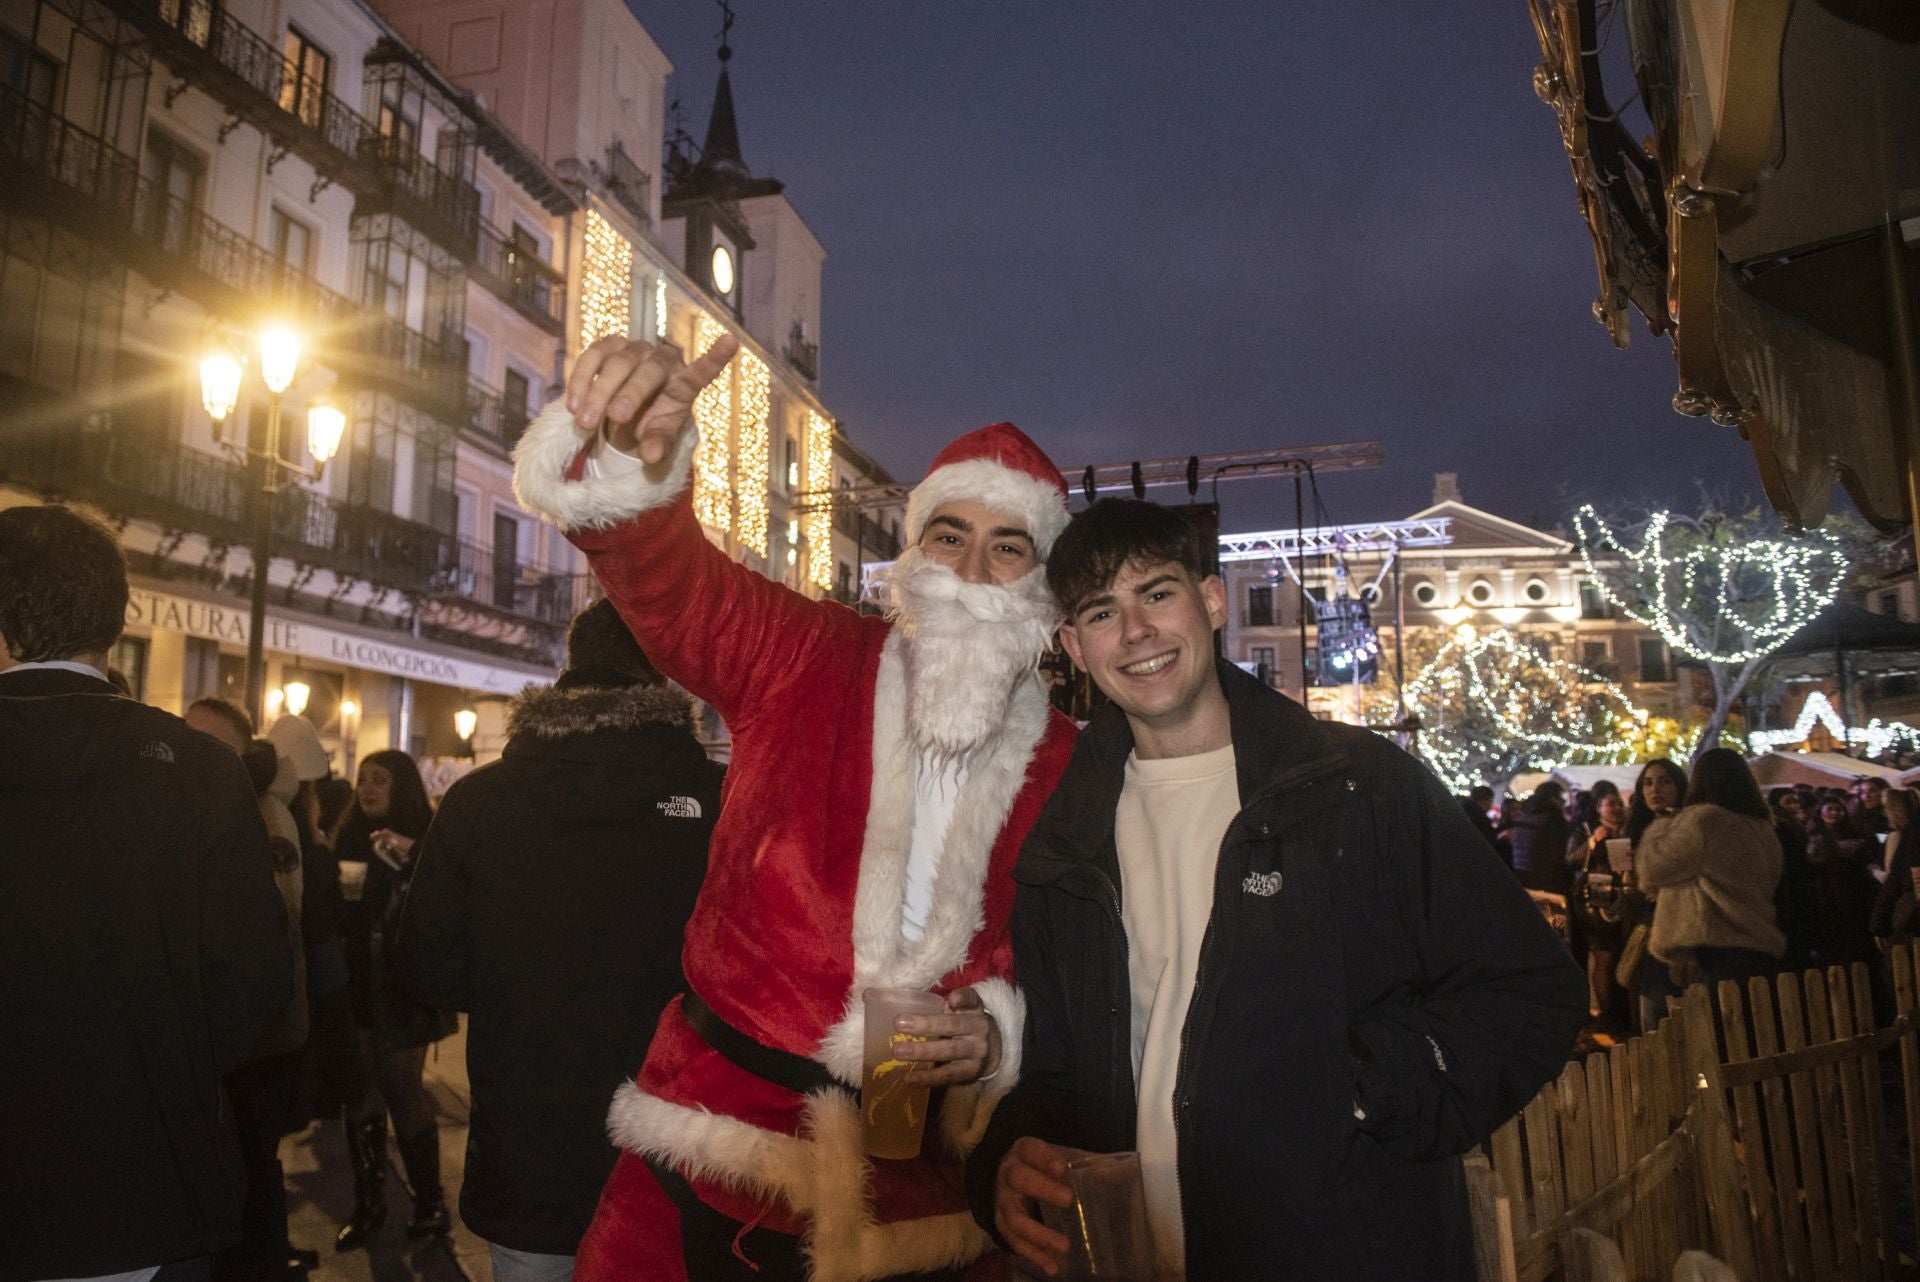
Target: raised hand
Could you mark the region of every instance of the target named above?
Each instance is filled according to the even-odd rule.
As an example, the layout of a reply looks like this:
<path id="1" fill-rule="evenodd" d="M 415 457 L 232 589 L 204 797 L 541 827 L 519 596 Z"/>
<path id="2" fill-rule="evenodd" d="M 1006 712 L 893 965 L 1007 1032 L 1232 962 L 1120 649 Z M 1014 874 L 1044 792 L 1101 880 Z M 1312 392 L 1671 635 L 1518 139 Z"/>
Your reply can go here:
<path id="1" fill-rule="evenodd" d="M 719 338 L 701 358 L 687 364 L 676 346 L 610 336 L 596 341 L 582 354 L 568 378 L 566 404 L 577 425 L 585 431 L 603 430 L 610 445 L 653 467 L 669 459 L 690 422 L 692 404 L 702 390 L 718 378 L 740 345 L 730 334 Z"/>

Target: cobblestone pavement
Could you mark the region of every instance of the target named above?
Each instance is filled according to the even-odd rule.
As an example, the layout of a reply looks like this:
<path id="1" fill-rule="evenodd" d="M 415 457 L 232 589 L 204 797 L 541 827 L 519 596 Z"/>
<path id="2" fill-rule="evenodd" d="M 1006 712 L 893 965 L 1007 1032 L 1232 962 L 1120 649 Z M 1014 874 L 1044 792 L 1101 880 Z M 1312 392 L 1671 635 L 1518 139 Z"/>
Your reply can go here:
<path id="1" fill-rule="evenodd" d="M 369 1247 L 342 1253 L 333 1250 L 333 1237 L 352 1207 L 352 1183 L 342 1128 L 337 1120 L 322 1123 L 284 1141 L 280 1150 L 286 1174 L 291 1239 L 295 1245 L 319 1251 L 320 1264 L 309 1276 L 317 1282 L 404 1282 L 415 1278 L 436 1282 L 493 1282 L 485 1243 L 466 1230 L 458 1217 L 458 1198 L 466 1144 L 469 1091 L 465 1065 L 465 1019 L 459 1031 L 430 1050 L 424 1078 L 438 1114 L 443 1172 L 448 1203 L 455 1213 L 454 1229 L 450 1239 L 422 1243 L 408 1239 L 404 1230 L 412 1205 L 397 1151 L 389 1141 L 388 1219 Z"/>

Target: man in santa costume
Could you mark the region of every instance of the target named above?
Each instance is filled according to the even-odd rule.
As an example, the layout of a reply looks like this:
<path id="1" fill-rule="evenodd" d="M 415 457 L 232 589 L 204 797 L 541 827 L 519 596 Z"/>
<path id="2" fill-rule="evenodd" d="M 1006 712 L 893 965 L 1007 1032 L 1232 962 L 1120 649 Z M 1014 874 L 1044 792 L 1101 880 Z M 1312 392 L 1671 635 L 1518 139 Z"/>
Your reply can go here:
<path id="1" fill-rule="evenodd" d="M 894 609 L 888 621 L 808 599 L 733 562 L 706 538 L 692 510 L 693 400 L 724 371 L 738 344 L 726 337 L 690 365 L 673 346 L 604 338 L 581 355 L 565 398 L 539 415 L 515 450 L 517 495 L 581 546 L 606 592 L 660 670 L 719 710 L 732 730 L 733 758 L 703 891 L 685 936 L 686 994 L 666 1008 L 639 1076 L 614 1098 L 608 1130 L 623 1151 L 575 1263 L 580 1282 L 809 1278 L 833 1282 L 915 1276 L 957 1277 L 990 1246 L 967 1212 L 960 1167 L 999 1097 L 1016 1081 L 1024 1008 L 1011 979 L 1011 870 L 1024 837 L 1070 756 L 1073 725 L 1050 708 L 1035 666 L 1058 621 L 1041 565 L 1068 518 L 1064 480 L 1042 451 L 1009 423 L 976 430 L 948 445 L 908 500 L 905 551 L 890 578 Z M 946 996 L 946 1014 L 908 1018 L 895 1027 L 927 1039 L 895 1048 L 937 1092 L 920 1158 L 896 1162 L 865 1157 L 858 1100 L 863 1044 L 862 992 L 872 986 L 926 990 Z"/>

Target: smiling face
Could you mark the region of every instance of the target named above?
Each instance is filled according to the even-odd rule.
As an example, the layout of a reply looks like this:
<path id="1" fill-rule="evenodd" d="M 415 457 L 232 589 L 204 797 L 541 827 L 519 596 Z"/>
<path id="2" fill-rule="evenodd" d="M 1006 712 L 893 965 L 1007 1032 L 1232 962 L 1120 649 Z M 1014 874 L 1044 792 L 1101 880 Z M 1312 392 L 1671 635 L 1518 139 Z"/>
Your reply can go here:
<path id="1" fill-rule="evenodd" d="M 1038 563 L 1036 547 L 1023 522 L 976 501 L 956 500 L 940 504 L 929 517 L 918 545 L 928 560 L 948 567 L 965 582 L 1004 585 L 1013 583 L 1031 572 Z"/>
<path id="2" fill-rule="evenodd" d="M 1187 755 L 1225 746 L 1226 707 L 1214 666 L 1213 635 L 1226 619 L 1225 588 L 1217 576 L 1196 580 L 1191 572 L 1174 562 L 1125 565 L 1106 590 L 1079 602 L 1060 635 L 1067 653 L 1128 716 L 1139 755 L 1146 758 Z"/>
<path id="3" fill-rule="evenodd" d="M 1626 820 L 1626 807 L 1618 793 L 1608 793 L 1600 799 L 1596 808 L 1599 821 L 1609 829 L 1619 829 L 1624 827 Z"/>

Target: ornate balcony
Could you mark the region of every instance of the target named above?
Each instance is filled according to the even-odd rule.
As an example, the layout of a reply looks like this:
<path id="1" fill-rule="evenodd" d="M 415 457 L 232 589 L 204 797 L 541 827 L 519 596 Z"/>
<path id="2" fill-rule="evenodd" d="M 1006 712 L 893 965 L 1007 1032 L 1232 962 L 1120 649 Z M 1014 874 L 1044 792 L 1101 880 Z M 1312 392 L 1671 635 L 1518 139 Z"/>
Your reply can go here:
<path id="1" fill-rule="evenodd" d="M 258 482 L 248 469 L 228 458 L 189 448 L 133 421 L 97 412 L 80 421 L 47 417 L 31 428 L 0 428 L 0 477 L 52 496 L 86 499 L 113 515 L 147 520 L 170 530 L 200 533 L 217 544 L 245 544 L 250 506 L 259 496 Z M 404 592 L 425 593 L 442 580 L 454 557 L 452 536 L 373 508 L 296 488 L 280 491 L 274 509 L 273 554 Z"/>
<path id="2" fill-rule="evenodd" d="M 473 277 L 522 314 L 556 336 L 565 334 L 565 277 L 530 249 L 513 241 L 489 225 L 481 224 L 478 230 L 478 247 L 473 266 Z"/>
<path id="3" fill-rule="evenodd" d="M 493 550 L 465 538 L 456 545 L 454 558 L 439 581 L 437 594 L 531 621 L 562 626 L 594 600 L 598 591 L 592 574 L 546 574 L 522 565 L 513 557 L 495 557 Z"/>

